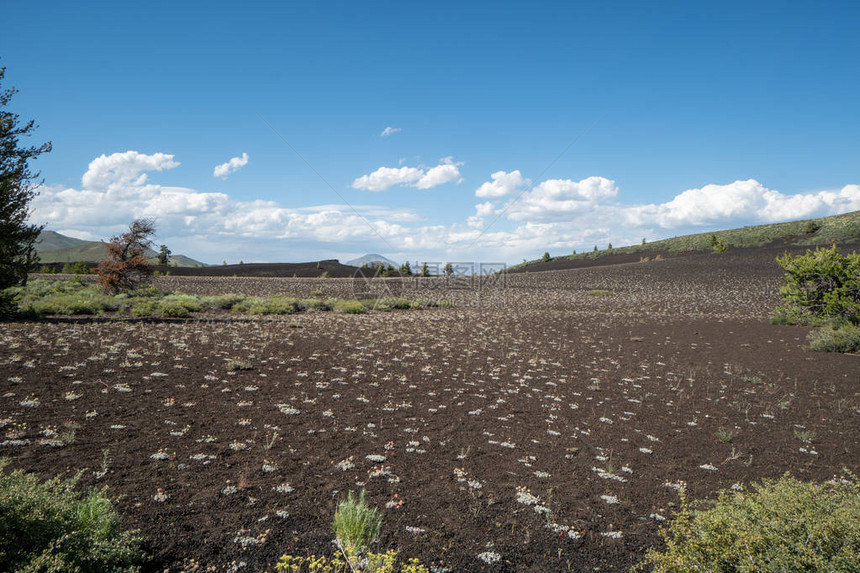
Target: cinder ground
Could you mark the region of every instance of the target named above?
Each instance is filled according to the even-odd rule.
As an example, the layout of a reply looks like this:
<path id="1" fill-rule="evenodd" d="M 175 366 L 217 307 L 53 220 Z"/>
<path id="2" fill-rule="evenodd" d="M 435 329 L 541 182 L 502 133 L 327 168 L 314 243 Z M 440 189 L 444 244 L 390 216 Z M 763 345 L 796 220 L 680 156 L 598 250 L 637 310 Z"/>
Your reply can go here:
<path id="1" fill-rule="evenodd" d="M 150 570 L 270 570 L 281 553 L 333 553 L 331 521 L 337 502 L 348 491 L 363 488 L 385 517 L 380 549 L 394 548 L 442 571 L 616 571 L 637 563 L 671 514 L 682 482 L 695 499 L 789 471 L 803 479 L 826 480 L 846 468 L 858 472 L 860 356 L 814 353 L 804 348 L 808 328 L 769 326 L 767 316 L 778 303 L 779 270 L 770 251 L 749 251 L 575 270 L 519 274 L 478 291 L 475 283 L 448 291 L 436 280 L 407 286 L 407 294 L 448 298 L 456 303 L 453 309 L 346 315 L 306 314 L 277 319 L 228 319 L 225 314 L 187 321 L 52 320 L 0 324 L 0 452 L 12 465 L 48 477 L 85 468 L 84 486 L 109 486 L 129 526 L 140 529 L 154 558 Z M 165 277 L 160 286 L 200 293 L 231 292 L 348 295 L 353 287 L 349 280 Z M 590 297 L 591 289 L 611 289 L 615 296 Z"/>

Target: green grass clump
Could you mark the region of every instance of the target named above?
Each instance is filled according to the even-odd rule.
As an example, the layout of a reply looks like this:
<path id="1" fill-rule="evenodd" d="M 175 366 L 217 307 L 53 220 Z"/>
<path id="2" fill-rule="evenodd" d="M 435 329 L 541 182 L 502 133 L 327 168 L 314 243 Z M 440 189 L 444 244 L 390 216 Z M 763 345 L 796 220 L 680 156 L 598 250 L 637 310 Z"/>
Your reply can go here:
<path id="1" fill-rule="evenodd" d="M 74 490 L 82 473 L 66 480 L 56 478 L 44 481 L 21 470 L 5 472 L 8 461 L 0 459 L 0 571 L 60 573 L 75 571 L 80 573 L 101 572 L 131 573 L 139 571 L 145 556 L 140 547 L 141 540 L 136 533 L 120 530 L 120 517 L 103 490 L 94 490 L 84 497 Z"/>
<path id="2" fill-rule="evenodd" d="M 808 339 L 810 347 L 814 351 L 837 352 L 860 352 L 860 326 L 849 324 L 843 324 L 841 325 L 828 325 L 813 331 L 808 335 Z"/>
<path id="3" fill-rule="evenodd" d="M 339 313 L 352 314 L 362 314 L 367 311 L 366 307 L 361 302 L 352 300 L 338 300 L 334 306 L 334 311 Z"/>
<path id="4" fill-rule="evenodd" d="M 369 507 L 365 499 L 365 493 L 363 489 L 357 497 L 350 490 L 346 499 L 339 502 L 332 524 L 338 545 L 346 557 L 351 563 L 355 563 L 361 554 L 369 550 L 370 544 L 377 540 L 382 526 L 382 519 L 378 509 Z"/>
<path id="5" fill-rule="evenodd" d="M 693 509 L 681 493 L 681 508 L 663 534 L 666 544 L 665 551 L 649 549 L 645 560 L 637 569 L 651 564 L 655 573 L 706 571 L 745 572 L 826 571 L 858 571 L 860 567 L 860 486 L 854 476 L 821 484 L 801 482 L 787 474 L 778 480 L 766 480 L 761 484 L 752 484 L 752 491 L 730 492 L 722 491 L 711 509 Z"/>
<path id="6" fill-rule="evenodd" d="M 614 296 L 615 294 L 613 291 L 600 289 L 595 289 L 588 292 L 589 296 L 603 297 Z"/>

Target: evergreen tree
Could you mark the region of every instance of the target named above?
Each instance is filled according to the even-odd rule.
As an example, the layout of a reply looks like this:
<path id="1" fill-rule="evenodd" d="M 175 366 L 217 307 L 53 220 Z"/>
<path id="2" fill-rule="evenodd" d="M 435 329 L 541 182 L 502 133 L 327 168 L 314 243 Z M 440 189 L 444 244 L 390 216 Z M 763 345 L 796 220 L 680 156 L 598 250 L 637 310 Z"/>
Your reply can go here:
<path id="1" fill-rule="evenodd" d="M 39 172 L 33 173 L 28 166 L 29 160 L 51 151 L 51 142 L 36 146 L 21 146 L 20 138 L 31 136 L 36 127 L 34 120 L 21 124 L 18 115 L 5 110 L 17 90 L 13 88 L 2 89 L 2 81 L 5 75 L 5 67 L 0 67 L 0 291 L 9 287 L 25 283 L 28 272 L 38 260 L 33 246 L 43 227 L 28 223 L 30 201 L 35 197 L 38 184 Z M 11 298 L 0 293 L 0 317 L 12 313 Z"/>
<path id="2" fill-rule="evenodd" d="M 160 245 L 160 248 L 157 257 L 159 264 L 164 265 L 169 265 L 170 257 L 172 253 L 170 249 L 165 245 Z"/>

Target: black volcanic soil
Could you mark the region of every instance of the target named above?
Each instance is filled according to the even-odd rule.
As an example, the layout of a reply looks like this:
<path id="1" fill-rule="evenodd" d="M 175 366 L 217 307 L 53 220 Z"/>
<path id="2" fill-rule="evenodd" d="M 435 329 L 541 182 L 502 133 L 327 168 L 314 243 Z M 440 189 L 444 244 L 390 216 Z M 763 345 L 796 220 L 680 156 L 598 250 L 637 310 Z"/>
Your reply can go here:
<path id="1" fill-rule="evenodd" d="M 163 272 L 170 271 L 170 275 L 181 276 L 220 277 L 231 277 L 235 276 L 246 277 L 318 277 L 325 273 L 332 278 L 352 277 L 360 269 L 351 266 L 343 265 L 336 260 L 326 260 L 318 262 L 290 263 L 251 263 L 224 265 L 215 265 L 204 267 L 156 267 Z"/>
<path id="2" fill-rule="evenodd" d="M 622 571 L 640 560 L 677 504 L 676 487 L 684 481 L 692 498 L 712 497 L 718 490 L 791 472 L 802 479 L 827 480 L 845 468 L 860 471 L 860 356 L 814 353 L 805 348 L 806 328 L 768 325 L 767 316 L 778 302 L 779 270 L 768 250 L 543 273 L 516 274 L 494 285 L 410 283 L 409 288 L 443 295 L 456 303 L 455 309 L 347 315 L 325 313 L 256 320 L 116 321 L 65 320 L 0 324 L 0 455 L 45 477 L 86 468 L 83 486 L 109 486 L 129 526 L 140 529 L 154 558 L 147 570 L 192 570 L 191 559 L 216 571 L 271 569 L 280 554 L 333 553 L 330 522 L 338 500 L 350 489 L 366 488 L 370 502 L 381 509 L 385 521 L 379 546 L 451 571 Z M 349 293 L 349 281 L 314 279 L 190 279 L 166 276 L 164 284 L 197 292 L 256 291 Z M 589 297 L 593 288 L 613 290 L 615 297 Z M 812 444 L 799 441 L 801 430 L 813 433 Z M 253 369 L 230 369 L 235 358 Z"/>

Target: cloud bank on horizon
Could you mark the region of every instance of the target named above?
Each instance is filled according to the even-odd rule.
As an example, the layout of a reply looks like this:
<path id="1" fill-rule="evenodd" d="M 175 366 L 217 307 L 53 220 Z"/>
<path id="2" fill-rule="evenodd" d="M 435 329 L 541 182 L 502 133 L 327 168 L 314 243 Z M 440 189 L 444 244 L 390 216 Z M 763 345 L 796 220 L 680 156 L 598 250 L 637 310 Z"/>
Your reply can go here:
<path id="1" fill-rule="evenodd" d="M 82 176 L 80 188 L 46 185 L 34 200 L 31 221 L 47 224 L 52 230 L 86 239 L 102 239 L 123 229 L 133 218 L 156 217 L 159 238 L 169 242 L 173 250 L 214 263 L 220 259 L 286 261 L 292 245 L 306 245 L 309 256 L 318 248 L 318 256 L 383 251 L 404 260 L 488 260 L 512 262 L 544 252 L 588 248 L 593 244 L 633 244 L 644 236 L 653 240 L 680 233 L 831 215 L 860 210 L 860 184 L 846 184 L 842 188 L 787 195 L 750 179 L 683 190 L 667 202 L 654 204 L 625 204 L 622 191 L 609 177 L 593 176 L 581 179 L 550 179 L 534 184 L 518 170 L 492 172 L 473 192 L 475 197 L 486 201 L 476 203 L 474 214 L 463 213 L 462 223 L 428 225 L 419 210 L 372 205 L 325 204 L 297 209 L 268 200 L 237 200 L 226 194 L 150 182 L 149 173 L 174 171 L 182 165 L 171 154 L 128 151 L 96 157 Z M 353 180 L 352 188 L 377 193 L 396 186 L 427 190 L 448 184 L 459 185 L 464 179 L 459 168 L 465 164 L 446 156 L 435 167 L 383 167 Z M 225 175 L 247 164 L 247 153 L 215 168 Z"/>

